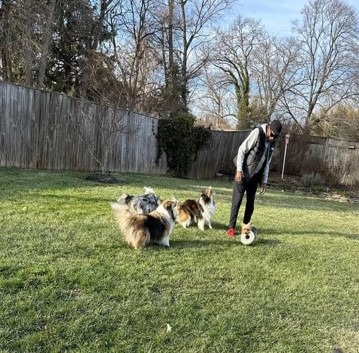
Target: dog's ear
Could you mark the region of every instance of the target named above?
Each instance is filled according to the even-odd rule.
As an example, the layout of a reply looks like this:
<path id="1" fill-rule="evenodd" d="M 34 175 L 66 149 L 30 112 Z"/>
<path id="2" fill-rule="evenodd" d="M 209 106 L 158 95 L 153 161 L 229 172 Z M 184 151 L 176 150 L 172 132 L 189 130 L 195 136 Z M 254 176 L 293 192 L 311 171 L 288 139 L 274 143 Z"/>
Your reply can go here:
<path id="1" fill-rule="evenodd" d="M 152 187 L 144 187 L 144 194 L 155 194 L 155 193 Z"/>
<path id="2" fill-rule="evenodd" d="M 163 203 L 163 207 L 168 210 L 171 209 L 175 208 L 177 204 L 177 201 L 175 200 L 165 200 Z"/>

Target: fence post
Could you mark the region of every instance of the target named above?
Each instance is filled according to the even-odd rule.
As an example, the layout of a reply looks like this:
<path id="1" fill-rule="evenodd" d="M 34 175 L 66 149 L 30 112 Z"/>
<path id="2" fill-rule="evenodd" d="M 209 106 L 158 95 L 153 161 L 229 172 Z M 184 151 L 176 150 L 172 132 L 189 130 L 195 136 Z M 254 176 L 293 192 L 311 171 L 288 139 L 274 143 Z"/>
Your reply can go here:
<path id="1" fill-rule="evenodd" d="M 281 178 L 283 181 L 284 172 L 286 157 L 287 147 L 289 143 L 289 140 L 290 136 L 291 135 L 287 134 L 285 136 L 285 148 L 283 162 L 282 171 Z"/>

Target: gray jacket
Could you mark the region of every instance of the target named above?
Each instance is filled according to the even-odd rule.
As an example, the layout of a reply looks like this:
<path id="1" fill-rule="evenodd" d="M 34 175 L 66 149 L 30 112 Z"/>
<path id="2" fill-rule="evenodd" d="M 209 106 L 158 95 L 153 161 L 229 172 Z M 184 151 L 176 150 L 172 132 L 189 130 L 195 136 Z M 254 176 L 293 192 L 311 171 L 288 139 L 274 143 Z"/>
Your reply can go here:
<path id="1" fill-rule="evenodd" d="M 262 124 L 251 131 L 251 132 L 239 147 L 236 162 L 237 171 L 242 171 L 244 175 L 244 180 L 247 181 L 251 179 L 255 175 L 259 173 L 260 177 L 260 184 L 266 184 L 268 180 L 269 168 L 274 148 L 274 141 L 271 143 L 267 142 L 266 137 L 266 132 L 267 124 Z"/>

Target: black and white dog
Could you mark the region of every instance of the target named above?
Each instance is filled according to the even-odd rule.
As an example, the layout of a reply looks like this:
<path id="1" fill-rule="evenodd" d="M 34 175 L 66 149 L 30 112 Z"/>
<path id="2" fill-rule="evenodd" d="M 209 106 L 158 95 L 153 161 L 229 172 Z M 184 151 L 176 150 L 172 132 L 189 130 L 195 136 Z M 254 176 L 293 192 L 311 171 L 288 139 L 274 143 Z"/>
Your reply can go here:
<path id="1" fill-rule="evenodd" d="M 159 198 L 151 187 L 144 187 L 144 195 L 135 195 L 123 194 L 118 198 L 117 203 L 121 205 L 126 205 L 131 213 L 136 214 L 148 214 L 153 211 L 159 206 L 160 202 Z"/>

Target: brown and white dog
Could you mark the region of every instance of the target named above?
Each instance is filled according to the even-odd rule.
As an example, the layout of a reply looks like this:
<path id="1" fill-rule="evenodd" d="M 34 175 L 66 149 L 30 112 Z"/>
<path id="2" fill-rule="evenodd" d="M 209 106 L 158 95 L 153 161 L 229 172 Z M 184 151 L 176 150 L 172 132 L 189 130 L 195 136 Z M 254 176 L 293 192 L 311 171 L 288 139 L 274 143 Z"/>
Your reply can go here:
<path id="1" fill-rule="evenodd" d="M 254 243 L 256 240 L 257 234 L 257 230 L 250 222 L 247 224 L 243 223 L 241 228 L 241 232 L 240 239 L 243 245 L 250 245 Z"/>
<path id="2" fill-rule="evenodd" d="M 241 234 L 248 235 L 252 230 L 252 225 L 250 221 L 248 224 L 243 223 L 241 229 Z"/>
<path id="3" fill-rule="evenodd" d="M 127 243 L 137 249 L 152 244 L 157 244 L 169 247 L 169 238 L 173 230 L 175 223 L 175 209 L 177 201 L 164 200 L 157 209 L 147 214 L 135 214 L 130 211 L 127 205 L 121 204 L 117 202 L 111 203 L 112 210 Z"/>
<path id="4" fill-rule="evenodd" d="M 187 200 L 177 205 L 177 212 L 176 221 L 185 228 L 189 226 L 193 223 L 197 223 L 198 228 L 203 231 L 206 225 L 212 230 L 211 219 L 216 209 L 214 198 L 214 193 L 210 185 L 209 187 L 203 190 L 198 200 L 187 199 Z"/>

